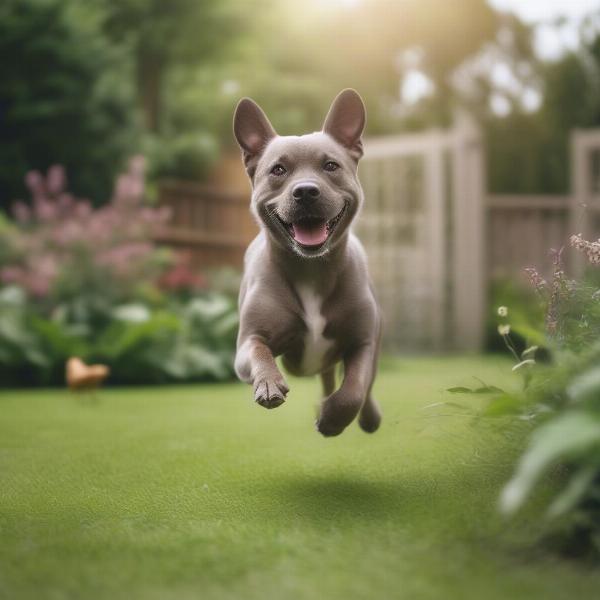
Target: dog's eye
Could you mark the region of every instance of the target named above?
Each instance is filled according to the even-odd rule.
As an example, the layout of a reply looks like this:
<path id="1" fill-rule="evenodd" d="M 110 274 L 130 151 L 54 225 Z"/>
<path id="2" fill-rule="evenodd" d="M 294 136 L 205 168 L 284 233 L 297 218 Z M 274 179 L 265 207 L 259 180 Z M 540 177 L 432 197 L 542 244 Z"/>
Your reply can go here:
<path id="1" fill-rule="evenodd" d="M 333 161 L 327 161 L 324 165 L 324 167 L 323 167 L 325 171 L 331 172 L 335 171 L 340 168 L 339 164 Z"/>
<path id="2" fill-rule="evenodd" d="M 284 175 L 287 172 L 284 166 L 280 164 L 276 164 L 276 165 L 272 167 L 270 173 L 275 176 L 280 176 Z"/>

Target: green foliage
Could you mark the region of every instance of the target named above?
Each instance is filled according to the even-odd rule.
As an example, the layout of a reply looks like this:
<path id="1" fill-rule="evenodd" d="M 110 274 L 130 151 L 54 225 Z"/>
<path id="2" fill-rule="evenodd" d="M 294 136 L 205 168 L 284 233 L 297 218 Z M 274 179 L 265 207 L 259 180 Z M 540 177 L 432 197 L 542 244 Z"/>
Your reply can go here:
<path id="1" fill-rule="evenodd" d="M 102 362 L 111 368 L 110 383 L 144 383 L 178 381 L 223 380 L 233 377 L 233 358 L 238 321 L 236 305 L 232 298 L 216 293 L 204 293 L 186 302 L 171 301 L 164 306 L 153 309 L 142 303 L 119 305 L 112 309 L 109 317 L 100 322 L 90 320 L 88 313 L 83 312 L 74 317 L 58 306 L 50 317 L 43 317 L 19 287 L 6 287 L 0 290 L 0 373 L 3 386 L 53 384 L 63 384 L 65 363 L 70 356 L 77 356 L 88 362 Z"/>
<path id="2" fill-rule="evenodd" d="M 488 385 L 473 389 L 464 387 L 450 388 L 449 392 L 464 395 L 484 394 L 485 402 L 469 409 L 478 416 L 478 422 L 487 417 L 503 418 L 505 423 L 526 425 L 529 440 L 511 479 L 502 492 L 500 506 L 505 513 L 511 514 L 522 508 L 549 476 L 553 476 L 554 494 L 545 512 L 547 532 L 556 532 L 555 539 L 562 548 L 572 553 L 600 555 L 600 366 L 600 295 L 596 284 L 597 276 L 594 272 L 578 282 L 565 278 L 560 253 L 555 255 L 553 277 L 547 281 L 533 269 L 527 269 L 538 298 L 533 306 L 541 302 L 545 313 L 542 320 L 536 309 L 530 310 L 539 324 L 536 329 L 532 320 L 522 318 L 527 313 L 509 305 L 498 310 L 496 319 L 501 321 L 498 331 L 515 359 L 513 369 L 521 378 L 522 386 L 520 391 L 505 391 Z M 572 246 L 587 255 L 590 264 L 596 265 L 600 245 L 575 236 L 571 238 Z M 544 346 L 547 358 L 543 363 L 536 361 L 537 345 L 519 352 L 513 340 L 511 330 L 520 334 L 520 341 L 534 341 Z M 508 286 L 497 292 L 505 302 L 508 298 L 506 293 Z"/>
<path id="3" fill-rule="evenodd" d="M 23 370 L 24 365 L 31 365 L 41 370 L 47 369 L 49 364 L 46 355 L 42 352 L 40 341 L 28 325 L 27 314 L 25 307 L 26 301 L 25 293 L 18 288 L 10 287 L 0 290 L 0 363 L 5 381 L 7 373 Z"/>
<path id="4" fill-rule="evenodd" d="M 200 133 L 197 128 L 193 133 L 176 133 L 172 135 L 148 135 L 145 139 L 145 154 L 148 158 L 151 171 L 150 178 L 178 178 L 196 181 L 205 178 L 209 169 L 215 162 L 218 157 L 219 149 L 215 137 L 209 133 Z"/>
<path id="5" fill-rule="evenodd" d="M 540 346 L 545 344 L 545 337 L 543 332 L 544 322 L 544 304 L 534 290 L 507 279 L 497 279 L 491 283 L 489 295 L 490 300 L 486 317 L 486 326 L 487 348 L 494 351 L 506 351 L 502 337 L 498 335 L 498 319 L 497 308 L 501 306 L 510 307 L 510 324 L 514 342 L 519 349 L 523 350 L 533 344 Z"/>
<path id="6" fill-rule="evenodd" d="M 479 117 L 487 134 L 490 188 L 494 192 L 559 192 L 568 189 L 567 141 L 570 128 L 598 124 L 600 44 L 591 26 L 579 51 L 547 65 L 534 58 L 532 28 L 507 15 L 500 16 L 485 0 L 464 0 L 457 4 L 441 0 L 374 0 L 348 4 L 310 2 L 299 10 L 295 0 L 244 2 L 240 0 L 175 0 L 167 3 L 157 0 L 6 0 L 0 8 L 0 53 L 20 60 L 4 60 L 0 66 L 0 120 L 4 140 L 0 152 L 0 205 L 22 194 L 21 173 L 62 162 L 74 175 L 73 189 L 97 201 L 106 197 L 110 180 L 128 154 L 142 151 L 149 157 L 152 177 L 205 178 L 223 146 L 232 146 L 231 112 L 240 95 L 254 96 L 266 109 L 281 133 L 316 130 L 322 122 L 324 109 L 342 87 L 358 88 L 369 106 L 368 135 L 450 124 L 457 106 L 465 106 Z M 544 92 L 543 107 L 531 114 L 519 105 L 520 97 L 509 98 L 513 110 L 508 117 L 498 117 L 489 110 L 490 99 L 498 87 L 487 72 L 468 76 L 468 85 L 454 82 L 492 47 L 494 61 L 507 63 L 517 79 Z M 410 69 L 419 71 L 433 83 L 431 93 L 413 106 L 402 105 L 397 90 Z"/>
<path id="7" fill-rule="evenodd" d="M 600 44 L 598 24 L 600 13 L 592 13 L 581 27 L 579 49 L 550 62 L 530 61 L 534 74 L 530 79 L 537 79 L 543 95 L 541 107 L 533 112 L 526 112 L 516 106 L 508 116 L 502 117 L 489 116 L 485 121 L 486 125 L 488 152 L 488 169 L 491 192 L 500 193 L 567 193 L 570 187 L 569 158 L 569 137 L 573 129 L 596 127 L 600 125 Z"/>
<path id="8" fill-rule="evenodd" d="M 113 178 L 127 156 L 132 154 L 135 147 L 137 131 L 133 107 L 129 71 L 130 60 L 100 33 L 93 8 L 79 2 L 74 12 L 74 2 L 59 0 L 6 0 L 0 4 L 0 54 L 3 58 L 0 64 L 0 129 L 3 135 L 0 150 L 0 208 L 7 208 L 9 202 L 23 195 L 24 189 L 22 175 L 33 169 L 44 170 L 56 162 L 65 165 L 72 174 L 72 187 L 77 193 L 97 200 L 106 197 L 110 191 Z"/>
<path id="9" fill-rule="evenodd" d="M 193 131 L 183 121 L 178 92 L 173 93 L 173 88 L 177 86 L 174 77 L 183 70 L 187 88 L 193 87 L 196 70 L 204 68 L 215 74 L 232 58 L 238 45 L 252 26 L 251 9 L 246 3 L 227 0 L 199 2 L 195 0 L 172 0 L 167 4 L 161 0 L 123 0 L 119 2 L 95 0 L 102 10 L 102 29 L 107 38 L 125 48 L 134 63 L 137 99 L 147 133 L 158 134 L 173 145 L 177 145 L 176 136 L 183 135 L 205 137 L 215 129 L 209 121 L 194 120 Z M 188 157 L 176 159 L 176 166 L 181 170 L 181 164 L 198 158 L 198 148 L 188 139 L 187 144 Z M 192 172 L 182 171 L 187 176 L 198 176 L 198 170 Z M 168 172 L 170 176 L 181 175 L 178 170 Z M 184 152 L 184 147 L 179 145 L 178 152 Z M 196 110 L 203 110 L 199 105 Z"/>
<path id="10" fill-rule="evenodd" d="M 152 234 L 169 217 L 165 210 L 150 207 L 144 201 L 143 161 L 138 157 L 130 162 L 129 171 L 118 178 L 111 201 L 101 208 L 93 209 L 87 202 L 75 198 L 66 191 L 64 172 L 60 167 L 53 167 L 45 178 L 40 173 L 30 173 L 27 178 L 32 194 L 31 204 L 17 203 L 13 208 L 18 221 L 13 227 L 0 223 L 6 235 L 0 249 L 0 289 L 0 372 L 3 385 L 58 383 L 63 382 L 65 363 L 70 357 L 77 356 L 88 362 L 105 363 L 111 367 L 113 382 L 132 383 L 231 378 L 237 319 L 236 305 L 228 294 L 203 292 L 204 281 L 183 255 L 178 257 L 152 244 Z"/>
<path id="11" fill-rule="evenodd" d="M 600 488 L 596 489 L 594 482 L 598 475 L 597 470 L 600 466 L 600 417 L 577 411 L 568 411 L 540 426 L 534 431 L 528 448 L 519 462 L 516 473 L 503 491 L 501 502 L 502 509 L 509 513 L 520 507 L 531 493 L 541 477 L 559 462 L 577 464 L 562 491 L 557 494 L 547 513 L 551 516 L 558 516 L 575 508 L 586 494 L 598 495 Z"/>
<path id="12" fill-rule="evenodd" d="M 274 3 L 273 8 L 260 17 L 259 36 L 248 50 L 249 55 L 233 77 L 241 83 L 241 93 L 255 97 L 267 110 L 282 133 L 313 130 L 322 124 L 324 108 L 343 87 L 356 87 L 365 99 L 369 108 L 368 130 L 370 134 L 379 134 L 411 128 L 447 124 L 458 97 L 448 81 L 448 74 L 494 37 L 498 24 L 497 17 L 492 8 L 483 0 L 464 0 L 459 3 L 449 3 L 442 0 L 408 0 L 401 2 L 373 0 L 345 9 L 331 3 L 315 3 L 300 10 L 293 0 Z M 424 117 L 414 120 L 398 117 L 398 87 L 402 77 L 401 63 L 404 52 L 416 50 L 420 57 L 418 67 L 435 83 L 434 95 L 424 108 Z"/>

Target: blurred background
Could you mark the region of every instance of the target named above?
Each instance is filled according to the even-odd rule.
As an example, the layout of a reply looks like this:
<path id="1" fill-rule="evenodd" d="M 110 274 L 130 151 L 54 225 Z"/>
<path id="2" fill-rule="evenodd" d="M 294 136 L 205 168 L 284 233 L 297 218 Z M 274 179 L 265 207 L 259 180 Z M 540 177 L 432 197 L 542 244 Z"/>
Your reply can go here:
<path id="1" fill-rule="evenodd" d="M 537 304 L 529 306 L 524 267 L 536 267 L 541 277 L 554 269 L 550 249 L 567 245 L 571 233 L 597 238 L 600 177 L 600 105 L 600 3 L 589 0 L 327 0 L 201 0 L 3 0 L 0 13 L 0 386 L 62 383 L 65 362 L 71 355 L 110 365 L 112 382 L 127 383 L 229 379 L 237 325 L 236 296 L 243 251 L 257 229 L 248 212 L 249 188 L 231 132 L 232 112 L 240 96 L 251 96 L 263 106 L 281 135 L 318 130 L 332 98 L 345 86 L 359 90 L 368 108 L 365 154 L 360 170 L 367 201 L 356 228 L 367 248 L 375 282 L 386 317 L 386 349 L 404 352 L 479 351 L 497 346 L 493 307 L 510 301 L 515 319 L 539 319 Z M 565 264 L 574 272 L 582 266 L 565 253 Z"/>

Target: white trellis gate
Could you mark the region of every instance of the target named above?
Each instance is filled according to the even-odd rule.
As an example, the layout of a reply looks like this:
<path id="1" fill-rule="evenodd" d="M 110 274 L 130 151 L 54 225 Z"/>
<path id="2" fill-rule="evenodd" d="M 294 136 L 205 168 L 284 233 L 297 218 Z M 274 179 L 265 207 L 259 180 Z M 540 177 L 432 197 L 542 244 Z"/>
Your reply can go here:
<path id="1" fill-rule="evenodd" d="M 415 351 L 479 350 L 483 342 L 486 279 L 485 274 L 485 169 L 482 142 L 477 128 L 464 117 L 452 130 L 367 140 L 360 174 L 366 200 L 356 229 L 366 247 L 375 288 L 384 314 L 384 342 L 387 349 Z"/>

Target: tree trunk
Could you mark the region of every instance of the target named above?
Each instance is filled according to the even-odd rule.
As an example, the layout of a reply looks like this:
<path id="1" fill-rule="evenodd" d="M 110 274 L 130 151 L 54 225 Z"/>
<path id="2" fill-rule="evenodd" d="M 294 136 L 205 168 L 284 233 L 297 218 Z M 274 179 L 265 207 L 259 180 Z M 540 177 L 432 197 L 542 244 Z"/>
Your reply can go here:
<path id="1" fill-rule="evenodd" d="M 162 92 L 162 75 L 164 64 L 164 57 L 143 47 L 138 50 L 137 63 L 137 86 L 138 98 L 142 112 L 145 126 L 149 131 L 156 132 L 159 130 L 160 122 L 160 114 L 162 106 L 161 100 Z"/>

